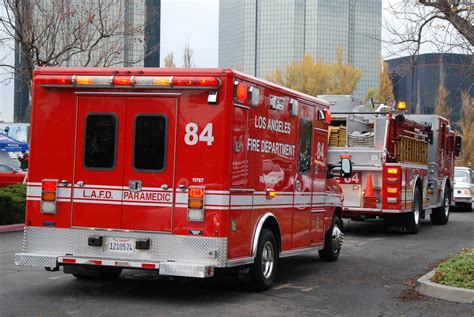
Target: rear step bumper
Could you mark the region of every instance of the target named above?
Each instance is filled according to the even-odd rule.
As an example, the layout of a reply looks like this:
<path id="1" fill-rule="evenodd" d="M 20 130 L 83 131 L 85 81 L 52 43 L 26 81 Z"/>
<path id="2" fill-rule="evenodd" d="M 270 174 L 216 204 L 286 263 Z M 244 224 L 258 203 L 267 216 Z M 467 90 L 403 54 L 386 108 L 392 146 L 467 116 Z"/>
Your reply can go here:
<path id="1" fill-rule="evenodd" d="M 35 227 L 25 227 L 23 243 L 23 252 L 15 255 L 15 265 L 54 268 L 65 264 L 70 265 L 82 265 L 111 266 L 125 268 L 158 269 L 160 275 L 165 275 L 202 278 L 212 276 L 215 268 L 230 266 L 227 260 L 227 238 L 204 237 L 198 236 L 180 236 L 163 233 L 143 232 L 135 232 L 81 229 L 70 229 Z M 88 240 L 90 236 L 108 238 L 119 238 L 137 240 L 150 239 L 149 250 L 135 250 L 131 253 L 111 252 L 104 246 L 88 246 Z"/>

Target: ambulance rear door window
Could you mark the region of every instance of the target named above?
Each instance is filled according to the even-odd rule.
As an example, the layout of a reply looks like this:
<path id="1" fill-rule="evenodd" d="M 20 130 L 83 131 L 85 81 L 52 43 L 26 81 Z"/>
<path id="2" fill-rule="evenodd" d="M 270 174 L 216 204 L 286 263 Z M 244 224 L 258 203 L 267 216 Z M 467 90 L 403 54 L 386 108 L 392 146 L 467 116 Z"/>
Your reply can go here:
<path id="1" fill-rule="evenodd" d="M 167 121 L 165 117 L 161 115 L 138 115 L 135 120 L 134 148 L 133 151 L 133 165 L 135 169 L 143 171 L 162 171 L 165 166 L 167 131 Z"/>
<path id="2" fill-rule="evenodd" d="M 96 169 L 109 170 L 114 168 L 115 164 L 117 131 L 117 119 L 115 115 L 101 113 L 103 114 L 90 114 L 86 117 L 85 132 L 84 163 L 85 167 L 91 169 Z"/>

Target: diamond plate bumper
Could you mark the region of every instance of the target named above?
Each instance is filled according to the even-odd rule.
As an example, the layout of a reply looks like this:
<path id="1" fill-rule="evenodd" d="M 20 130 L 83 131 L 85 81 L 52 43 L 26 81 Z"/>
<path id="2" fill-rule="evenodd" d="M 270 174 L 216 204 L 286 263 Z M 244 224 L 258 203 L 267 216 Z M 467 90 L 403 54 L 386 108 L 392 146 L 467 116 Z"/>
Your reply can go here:
<path id="1" fill-rule="evenodd" d="M 66 257 L 81 259 L 95 259 L 109 261 L 113 261 L 117 263 L 136 262 L 156 263 L 159 268 L 160 274 L 167 275 L 197 277 L 203 277 L 212 276 L 214 267 L 224 267 L 228 266 L 227 257 L 227 238 L 223 238 L 192 236 L 180 236 L 163 233 L 114 231 L 102 230 L 50 228 L 40 227 L 25 227 L 23 242 L 23 252 L 15 255 L 15 264 L 26 266 L 55 267 L 60 263 L 57 258 Z M 115 237 L 133 239 L 150 239 L 150 250 L 136 250 L 132 253 L 120 253 L 108 251 L 106 247 L 95 247 L 87 245 L 89 236 Z"/>

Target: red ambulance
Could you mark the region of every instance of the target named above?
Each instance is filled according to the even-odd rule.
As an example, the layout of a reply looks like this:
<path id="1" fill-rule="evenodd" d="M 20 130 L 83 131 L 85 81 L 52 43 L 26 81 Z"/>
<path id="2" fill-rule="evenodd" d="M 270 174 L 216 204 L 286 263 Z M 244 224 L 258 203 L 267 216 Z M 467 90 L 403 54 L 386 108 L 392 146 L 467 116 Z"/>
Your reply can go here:
<path id="1" fill-rule="evenodd" d="M 33 75 L 31 153 L 28 181 L 26 221 L 23 251 L 16 255 L 16 265 L 38 266 L 57 271 L 59 267 L 79 278 L 116 278 L 124 268 L 155 270 L 161 275 L 207 278 L 218 268 L 239 267 L 249 274 L 256 289 L 268 289 L 274 280 L 279 259 L 317 250 L 322 260 L 334 261 L 338 258 L 342 243 L 342 192 L 331 170 L 343 177 L 351 176 L 351 162 L 344 157 L 337 165 L 327 166 L 328 125 L 330 121 L 328 104 L 318 99 L 227 69 L 132 69 L 92 68 L 37 68 Z"/>

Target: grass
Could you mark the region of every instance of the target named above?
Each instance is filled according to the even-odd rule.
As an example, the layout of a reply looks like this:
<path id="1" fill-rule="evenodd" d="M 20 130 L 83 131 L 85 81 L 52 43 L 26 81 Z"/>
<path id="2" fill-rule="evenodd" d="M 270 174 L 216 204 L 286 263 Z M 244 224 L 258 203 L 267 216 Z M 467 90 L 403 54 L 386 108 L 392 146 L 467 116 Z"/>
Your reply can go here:
<path id="1" fill-rule="evenodd" d="M 435 274 L 433 278 L 433 282 L 454 287 L 470 289 L 474 289 L 474 248 L 465 248 L 467 249 L 462 249 L 460 253 L 450 258 L 446 261 L 438 265 L 435 269 Z"/>

